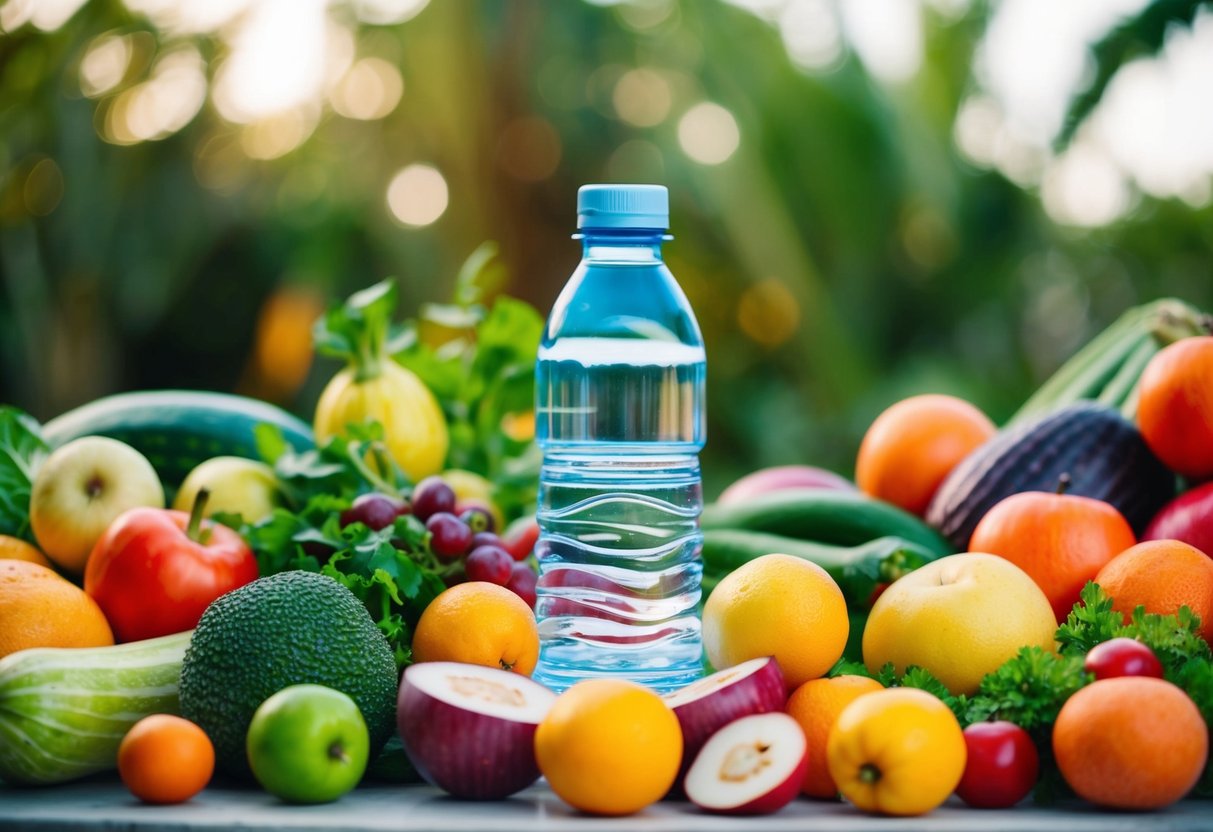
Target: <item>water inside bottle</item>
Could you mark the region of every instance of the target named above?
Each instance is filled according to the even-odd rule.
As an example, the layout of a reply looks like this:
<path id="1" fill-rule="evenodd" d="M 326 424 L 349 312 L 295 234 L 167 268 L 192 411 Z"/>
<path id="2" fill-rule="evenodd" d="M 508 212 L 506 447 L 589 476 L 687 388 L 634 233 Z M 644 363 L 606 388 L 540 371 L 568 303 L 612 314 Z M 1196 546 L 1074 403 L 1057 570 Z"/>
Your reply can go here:
<path id="1" fill-rule="evenodd" d="M 702 503 L 697 452 L 702 443 L 704 356 L 702 346 L 643 339 L 578 337 L 561 339 L 541 350 L 537 367 L 537 433 L 546 453 L 540 486 L 539 521 L 544 533 L 539 545 L 540 571 L 537 608 L 541 632 L 541 657 L 536 679 L 558 690 L 595 676 L 628 678 L 664 691 L 675 689 L 699 677 L 701 666 L 700 624 L 695 610 L 700 599 L 700 535 L 697 522 Z"/>

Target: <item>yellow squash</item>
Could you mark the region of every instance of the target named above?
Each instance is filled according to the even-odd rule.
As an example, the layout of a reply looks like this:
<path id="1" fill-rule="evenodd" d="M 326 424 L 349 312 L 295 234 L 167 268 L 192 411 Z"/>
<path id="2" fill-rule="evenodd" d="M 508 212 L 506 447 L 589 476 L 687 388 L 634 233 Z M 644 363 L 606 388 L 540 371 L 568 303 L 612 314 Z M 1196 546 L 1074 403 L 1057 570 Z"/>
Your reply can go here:
<path id="1" fill-rule="evenodd" d="M 315 339 L 318 352 L 343 357 L 349 362 L 326 386 L 317 404 L 313 430 L 318 444 L 345 431 L 349 425 L 375 421 L 383 426 L 387 451 L 413 482 L 442 470 L 449 446 L 449 433 L 445 417 L 435 396 L 415 374 L 392 360 L 390 317 L 396 302 L 395 281 L 387 280 L 352 295 L 344 306 L 329 311 L 316 325 Z"/>

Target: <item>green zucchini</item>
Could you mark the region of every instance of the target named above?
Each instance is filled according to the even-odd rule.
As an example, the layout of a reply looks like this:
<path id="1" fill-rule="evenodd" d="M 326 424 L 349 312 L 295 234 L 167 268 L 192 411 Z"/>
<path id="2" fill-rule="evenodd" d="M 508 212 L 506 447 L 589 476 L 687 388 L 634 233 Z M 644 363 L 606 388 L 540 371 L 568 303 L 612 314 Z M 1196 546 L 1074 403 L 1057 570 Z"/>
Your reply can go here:
<path id="1" fill-rule="evenodd" d="M 168 489 L 173 491 L 195 466 L 215 456 L 237 456 L 259 460 L 254 428 L 265 422 L 278 428 L 289 445 L 301 452 L 314 447 L 314 437 L 311 429 L 305 422 L 271 404 L 242 396 L 202 391 L 163 390 L 125 393 L 99 399 L 55 418 L 43 426 L 43 437 L 53 448 L 88 434 L 107 436 L 129 444 L 147 457 Z"/>
<path id="2" fill-rule="evenodd" d="M 878 586 L 892 582 L 940 556 L 936 551 L 899 537 L 887 536 L 849 547 L 831 545 L 760 532 L 731 529 L 705 530 L 702 551 L 705 591 L 713 587 L 721 578 L 749 561 L 767 554 L 780 553 L 800 558 L 822 567 L 840 587 L 849 606 L 867 609 Z"/>
<path id="3" fill-rule="evenodd" d="M 735 504 L 707 506 L 700 521 L 704 530 L 734 529 L 766 533 L 837 546 L 855 546 L 882 537 L 899 537 L 923 547 L 937 556 L 954 553 L 954 549 L 933 529 L 916 517 L 893 505 L 856 492 L 805 488 L 772 492 Z"/>
<path id="4" fill-rule="evenodd" d="M 110 647 L 88 648 L 34 648 L 13 653 L 0 660 L 0 779 L 13 784 L 42 785 L 63 782 L 115 767 L 118 747 L 129 728 L 141 718 L 155 713 L 178 713 L 178 688 L 182 662 L 193 631 Z"/>

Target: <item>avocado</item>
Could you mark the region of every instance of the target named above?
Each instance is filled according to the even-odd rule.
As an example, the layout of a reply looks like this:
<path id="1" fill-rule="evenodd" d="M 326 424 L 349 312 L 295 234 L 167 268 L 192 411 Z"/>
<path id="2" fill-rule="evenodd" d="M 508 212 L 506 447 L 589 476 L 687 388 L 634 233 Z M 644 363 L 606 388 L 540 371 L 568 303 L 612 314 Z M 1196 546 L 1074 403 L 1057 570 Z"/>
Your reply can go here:
<path id="1" fill-rule="evenodd" d="M 324 685 L 348 694 L 360 708 L 369 730 L 371 759 L 376 757 L 394 731 L 398 678 L 391 648 L 363 605 L 349 590 L 329 576 L 293 570 L 262 578 L 217 598 L 204 612 L 185 654 L 180 685 L 181 714 L 204 729 L 215 747 L 217 771 L 243 780 L 252 777 L 246 758 L 246 733 L 255 711 L 266 698 L 289 685 L 308 683 Z"/>

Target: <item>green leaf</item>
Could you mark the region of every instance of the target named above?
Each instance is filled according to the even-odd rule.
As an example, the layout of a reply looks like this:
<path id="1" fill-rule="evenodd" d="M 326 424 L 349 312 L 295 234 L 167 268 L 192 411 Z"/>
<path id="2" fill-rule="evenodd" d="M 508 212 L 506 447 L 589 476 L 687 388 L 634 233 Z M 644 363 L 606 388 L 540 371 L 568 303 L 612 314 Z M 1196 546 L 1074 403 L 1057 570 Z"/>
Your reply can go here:
<path id="1" fill-rule="evenodd" d="M 39 423 L 19 409 L 9 406 L 0 406 L 0 533 L 17 537 L 33 542 L 33 537 L 29 522 L 29 505 L 32 483 L 37 471 L 49 452 L 49 448 L 41 436 Z"/>
<path id="2" fill-rule="evenodd" d="M 261 460 L 272 466 L 285 454 L 290 451 L 292 447 L 287 441 L 280 427 L 269 423 L 259 423 L 253 427 L 254 442 L 258 455 Z"/>
<path id="3" fill-rule="evenodd" d="M 331 307 L 313 326 L 314 349 L 320 354 L 343 358 L 355 371 L 357 380 L 367 380 L 379 375 L 382 363 L 390 353 L 390 347 L 400 347 L 405 336 L 398 327 L 393 327 L 391 321 L 398 299 L 396 279 L 388 278 L 353 294 L 342 304 Z"/>
<path id="4" fill-rule="evenodd" d="M 486 296 L 496 294 L 508 281 L 508 270 L 500 258 L 498 244 L 493 241 L 484 241 L 465 261 L 457 276 L 455 286 L 455 302 L 461 305 L 477 304 Z"/>
<path id="5" fill-rule="evenodd" d="M 983 678 L 976 694 L 969 699 L 962 723 L 972 723 L 996 718 L 1011 721 L 1030 733 L 1039 741 L 1045 738 L 1066 699 L 1093 679 L 1084 669 L 1082 657 L 1048 652 L 1036 646 L 1021 648 L 1017 655 Z"/>
<path id="6" fill-rule="evenodd" d="M 1149 614 L 1140 606 L 1134 610 L 1129 622 L 1125 622 L 1121 613 L 1112 609 L 1113 600 L 1096 584 L 1089 581 L 1082 591 L 1080 601 L 1071 611 L 1055 635 L 1063 654 L 1082 657 L 1096 645 L 1114 638 L 1123 637 L 1135 639 L 1147 645 L 1156 654 L 1169 678 L 1192 659 L 1206 659 L 1210 657 L 1210 648 L 1200 635 L 1200 619 L 1185 605 L 1174 615 Z"/>
<path id="7" fill-rule="evenodd" d="M 1080 592 L 1080 600 L 1069 612 L 1066 620 L 1058 629 L 1055 636 L 1062 652 L 1071 655 L 1084 655 L 1097 644 L 1115 637 L 1124 623 L 1121 614 L 1112 610 L 1112 599 L 1095 583 L 1088 581 Z"/>

